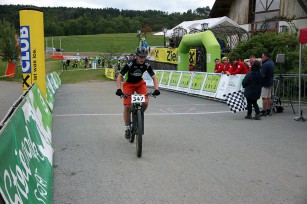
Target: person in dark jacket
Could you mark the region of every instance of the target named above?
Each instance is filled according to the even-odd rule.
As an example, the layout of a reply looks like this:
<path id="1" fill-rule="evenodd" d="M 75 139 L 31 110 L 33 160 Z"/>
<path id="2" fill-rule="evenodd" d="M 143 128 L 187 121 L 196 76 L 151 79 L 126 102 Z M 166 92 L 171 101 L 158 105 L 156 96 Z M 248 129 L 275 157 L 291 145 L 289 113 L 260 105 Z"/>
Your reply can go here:
<path id="1" fill-rule="evenodd" d="M 259 120 L 261 119 L 259 107 L 256 101 L 260 98 L 261 94 L 262 85 L 263 79 L 263 75 L 261 71 L 260 70 L 261 65 L 259 61 L 256 60 L 253 64 L 250 72 L 247 73 L 242 82 L 242 85 L 244 89 L 245 87 L 244 94 L 245 98 L 246 96 L 247 104 L 247 114 L 246 119 L 252 119 L 252 110 L 253 106 L 255 110 L 255 115 L 254 119 Z"/>
<path id="2" fill-rule="evenodd" d="M 264 52 L 262 55 L 262 61 L 261 72 L 263 73 L 264 77 L 263 81 L 261 94 L 262 100 L 262 107 L 261 116 L 265 116 L 270 114 L 271 110 L 272 103 L 273 85 L 274 71 L 274 67 L 275 67 L 274 63 L 271 59 L 271 57 L 269 53 L 268 52 Z"/>

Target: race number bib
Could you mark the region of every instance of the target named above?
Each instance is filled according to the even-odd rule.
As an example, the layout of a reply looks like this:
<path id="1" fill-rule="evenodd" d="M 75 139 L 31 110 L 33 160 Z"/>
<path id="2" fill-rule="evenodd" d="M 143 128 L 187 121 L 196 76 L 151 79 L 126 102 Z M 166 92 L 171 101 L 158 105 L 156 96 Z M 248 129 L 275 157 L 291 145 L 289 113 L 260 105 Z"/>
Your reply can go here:
<path id="1" fill-rule="evenodd" d="M 131 103 L 140 103 L 145 102 L 145 95 L 135 94 L 133 95 L 131 95 Z"/>

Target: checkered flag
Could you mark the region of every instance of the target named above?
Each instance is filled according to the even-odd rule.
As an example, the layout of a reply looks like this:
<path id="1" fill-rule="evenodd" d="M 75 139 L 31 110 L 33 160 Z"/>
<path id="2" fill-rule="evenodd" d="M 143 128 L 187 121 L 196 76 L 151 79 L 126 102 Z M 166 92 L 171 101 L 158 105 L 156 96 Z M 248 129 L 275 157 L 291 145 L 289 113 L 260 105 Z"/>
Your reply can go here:
<path id="1" fill-rule="evenodd" d="M 226 101 L 226 102 L 232 112 L 233 111 L 235 113 L 237 112 L 246 110 L 246 104 L 244 96 L 244 94 L 240 89 L 238 92 L 234 92 L 223 95 Z"/>

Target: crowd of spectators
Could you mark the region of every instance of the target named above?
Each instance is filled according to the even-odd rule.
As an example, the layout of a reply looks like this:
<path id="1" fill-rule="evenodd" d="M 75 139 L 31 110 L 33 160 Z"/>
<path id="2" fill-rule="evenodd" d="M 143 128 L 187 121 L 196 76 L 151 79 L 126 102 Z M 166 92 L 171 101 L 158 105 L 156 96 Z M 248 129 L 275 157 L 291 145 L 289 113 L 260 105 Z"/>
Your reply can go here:
<path id="1" fill-rule="evenodd" d="M 242 82 L 242 85 L 244 89 L 244 95 L 246 99 L 247 103 L 247 114 L 246 119 L 253 119 L 260 120 L 261 116 L 265 116 L 270 115 L 272 106 L 272 99 L 274 84 L 273 86 L 274 70 L 274 63 L 271 59 L 269 52 L 264 52 L 260 58 L 256 58 L 256 55 L 251 55 L 249 59 L 244 59 L 243 63 L 238 57 L 232 57 L 232 64 L 227 57 L 223 57 L 221 63 L 219 59 L 215 59 L 215 67 L 214 72 L 217 73 L 227 74 L 228 76 L 232 75 L 241 74 L 246 74 Z M 257 102 L 262 97 L 262 111 L 260 112 Z M 255 113 L 255 117 L 252 117 L 252 111 L 254 107 Z"/>

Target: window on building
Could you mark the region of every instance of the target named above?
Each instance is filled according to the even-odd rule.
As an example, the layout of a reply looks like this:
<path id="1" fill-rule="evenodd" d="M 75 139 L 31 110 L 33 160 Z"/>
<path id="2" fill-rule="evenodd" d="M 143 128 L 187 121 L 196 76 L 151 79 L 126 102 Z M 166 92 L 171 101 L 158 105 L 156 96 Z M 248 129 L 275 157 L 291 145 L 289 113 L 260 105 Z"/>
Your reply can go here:
<path id="1" fill-rule="evenodd" d="M 274 20 L 275 18 L 279 16 L 280 0 L 251 0 L 252 4 L 252 11 L 253 15 L 252 20 L 254 22 L 250 22 L 252 25 L 252 32 L 263 31 L 271 31 L 275 32 L 278 31 L 278 21 Z"/>

